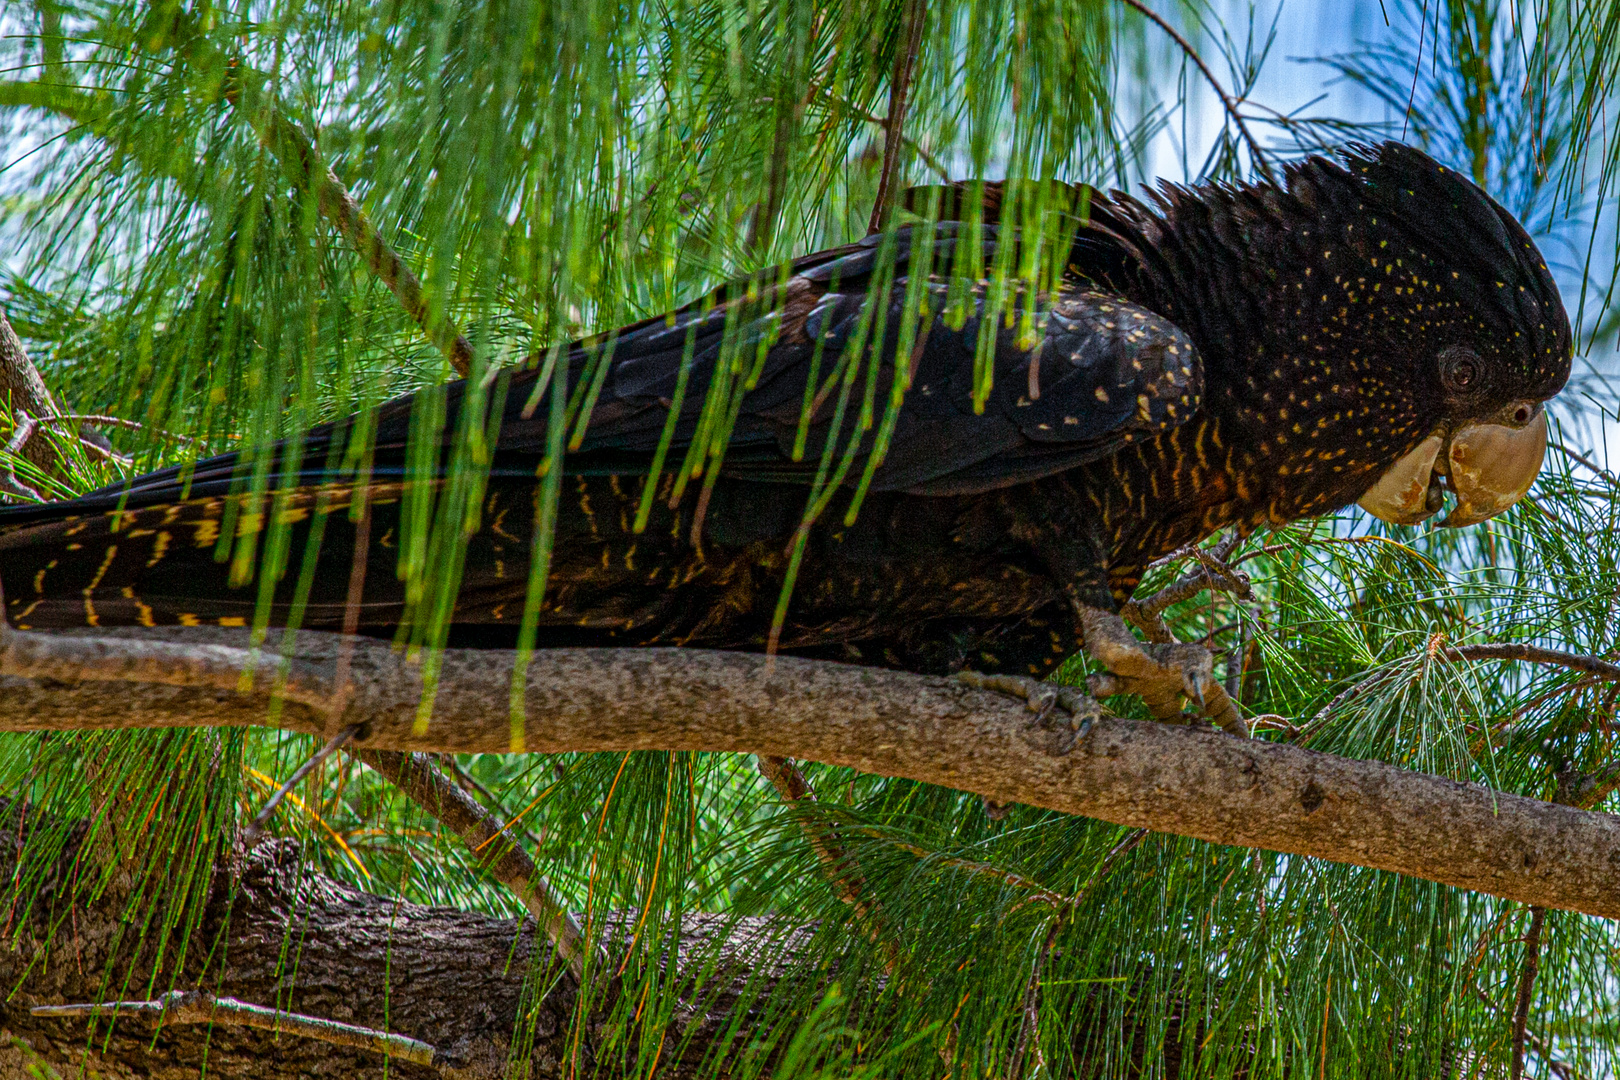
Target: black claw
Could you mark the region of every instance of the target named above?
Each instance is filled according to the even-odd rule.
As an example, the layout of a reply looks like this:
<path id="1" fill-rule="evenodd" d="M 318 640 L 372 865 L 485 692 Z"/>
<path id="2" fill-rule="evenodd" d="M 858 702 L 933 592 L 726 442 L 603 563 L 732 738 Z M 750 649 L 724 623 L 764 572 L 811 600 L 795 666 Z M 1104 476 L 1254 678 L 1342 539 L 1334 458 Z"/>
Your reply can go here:
<path id="1" fill-rule="evenodd" d="M 1093 720 L 1089 716 L 1082 719 L 1061 735 L 1054 756 L 1066 756 L 1073 751 L 1074 747 L 1091 732 L 1093 725 Z"/>

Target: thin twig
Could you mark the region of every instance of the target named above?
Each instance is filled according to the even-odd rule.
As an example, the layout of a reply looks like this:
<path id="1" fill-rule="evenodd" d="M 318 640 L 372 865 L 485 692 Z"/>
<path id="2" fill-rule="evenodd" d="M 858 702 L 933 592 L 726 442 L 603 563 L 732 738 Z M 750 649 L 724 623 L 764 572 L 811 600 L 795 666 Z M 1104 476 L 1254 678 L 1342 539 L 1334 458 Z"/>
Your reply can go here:
<path id="1" fill-rule="evenodd" d="M 1253 717 L 1247 721 L 1251 731 L 1272 730 L 1280 732 L 1288 739 L 1296 739 L 1304 729 L 1274 712 Z"/>
<path id="2" fill-rule="evenodd" d="M 1620 665 L 1594 657 L 1519 643 L 1482 643 L 1458 646 L 1434 645 L 1431 650 L 1433 656 L 1456 662 L 1491 659 L 1526 662 L 1561 667 L 1585 673 L 1589 677 L 1603 681 L 1620 682 Z M 1404 669 L 1395 666 L 1376 671 L 1336 696 L 1302 727 L 1310 735 L 1342 704 L 1381 683 L 1395 677 Z"/>
<path id="3" fill-rule="evenodd" d="M 17 479 L 12 462 L 17 456 L 33 460 L 35 456 L 27 453 L 40 429 L 70 424 L 105 426 L 115 426 L 127 429 L 149 431 L 161 437 L 187 443 L 196 443 L 201 441 L 193 437 L 151 428 L 138 422 L 97 414 L 59 414 L 47 416 L 34 416 L 19 406 L 13 413 L 14 429 L 4 449 L 6 460 L 0 464 L 0 491 L 38 501 L 45 501 L 43 496 Z M 131 459 L 78 434 L 74 437 L 87 452 L 125 466 L 131 465 Z"/>
<path id="4" fill-rule="evenodd" d="M 1268 181 L 1276 184 L 1276 178 L 1259 144 L 1250 131 L 1245 120 L 1239 111 L 1237 105 L 1191 45 L 1171 24 L 1139 0 L 1122 0 L 1128 5 L 1153 22 L 1170 37 L 1193 62 L 1219 97 L 1225 110 L 1239 129 L 1240 133 L 1249 147 L 1253 161 Z"/>
<path id="5" fill-rule="evenodd" d="M 460 837 L 484 867 L 516 896 L 533 917 L 583 987 L 593 967 L 599 973 L 607 970 L 606 959 L 599 949 L 591 949 L 582 929 L 569 911 L 561 904 L 520 842 L 469 795 L 444 775 L 426 754 L 368 750 L 353 752 L 361 761 L 391 781 L 406 796 Z"/>
<path id="6" fill-rule="evenodd" d="M 1190 544 L 1165 561 L 1173 561 L 1177 556 L 1195 558 L 1200 564 L 1198 569 L 1178 579 L 1145 599 L 1128 601 L 1120 610 L 1121 616 L 1139 628 L 1150 641 L 1163 643 L 1175 640 L 1161 614 L 1171 606 L 1208 589 L 1229 593 L 1241 600 L 1252 600 L 1252 583 L 1247 574 L 1234 568 L 1226 561 L 1241 542 L 1241 537 L 1235 532 L 1222 539 L 1212 550 Z"/>
<path id="7" fill-rule="evenodd" d="M 821 863 L 825 876 L 840 899 L 851 908 L 869 938 L 884 949 L 887 966 L 892 973 L 899 966 L 899 950 L 883 928 L 883 920 L 876 904 L 866 896 L 866 884 L 854 861 L 829 823 L 815 821 L 807 814 L 801 818 L 801 826 L 805 836 Z M 759 773 L 771 783 L 785 803 L 802 806 L 816 803 L 816 796 L 803 774 L 790 758 L 772 755 L 758 755 L 756 759 Z"/>
<path id="8" fill-rule="evenodd" d="M 1591 675 L 1583 675 L 1573 681 L 1550 689 L 1515 708 L 1505 721 L 1498 725 L 1499 730 L 1512 728 L 1532 710 L 1558 697 L 1579 692 L 1603 680 Z"/>
<path id="9" fill-rule="evenodd" d="M 1512 1052 L 1510 1080 L 1522 1080 L 1524 1073 L 1524 1057 L 1527 1041 L 1536 1043 L 1535 1049 L 1545 1057 L 1548 1049 L 1532 1033 L 1527 1036 L 1529 1015 L 1535 982 L 1539 971 L 1539 955 L 1546 914 L 1546 907 L 1537 905 L 1530 908 L 1531 920 L 1525 939 L 1525 955 L 1518 983 L 1512 1022 Z M 1552 802 L 1586 809 L 1600 803 L 1620 785 L 1620 766 L 1611 766 L 1597 774 L 1583 774 L 1575 770 L 1561 770 L 1555 773 L 1556 784 Z"/>
<path id="10" fill-rule="evenodd" d="M 1076 906 L 1082 901 L 1105 880 L 1119 860 L 1138 846 L 1146 839 L 1150 831 L 1145 828 L 1135 828 L 1122 837 L 1098 865 L 1086 882 L 1071 898 L 1071 906 Z"/>
<path id="11" fill-rule="evenodd" d="M 1376 671 L 1339 693 L 1316 713 L 1311 719 L 1301 726 L 1301 743 L 1307 741 L 1332 714 L 1343 704 L 1378 685 L 1395 677 L 1402 670 L 1393 666 Z"/>
<path id="12" fill-rule="evenodd" d="M 30 444 L 40 422 L 23 409 L 19 408 L 14 411 L 14 430 L 4 449 L 4 460 L 0 462 L 0 489 L 11 495 L 36 501 L 45 501 L 43 496 L 27 485 L 22 483 L 15 473 L 14 462 Z"/>
<path id="13" fill-rule="evenodd" d="M 33 1007 L 32 1016 L 58 1018 L 112 1018 L 130 1014 L 149 1017 L 157 1024 L 230 1024 L 301 1036 L 341 1046 L 373 1050 L 393 1058 L 428 1067 L 439 1065 L 439 1053 L 433 1046 L 409 1037 L 355 1025 L 289 1012 L 197 991 L 173 991 L 155 1000 L 65 1004 Z"/>
<path id="14" fill-rule="evenodd" d="M 1561 804 L 1589 810 L 1600 804 L 1620 788 L 1620 762 L 1607 766 L 1595 773 L 1588 774 L 1560 775 L 1558 785 L 1553 801 Z"/>
<path id="15" fill-rule="evenodd" d="M 159 437 L 176 441 L 195 444 L 202 441 L 194 437 L 149 427 L 142 423 L 117 417 L 99 414 L 63 414 L 54 416 L 32 419 L 39 425 L 52 426 L 73 422 L 102 426 L 114 426 L 130 430 L 146 431 Z"/>
<path id="16" fill-rule="evenodd" d="M 1608 470 L 1603 468 L 1592 461 L 1586 456 L 1558 442 L 1550 442 L 1549 446 L 1587 468 L 1600 478 L 1612 486 L 1620 485 L 1620 481 Z"/>
<path id="17" fill-rule="evenodd" d="M 392 292 L 402 307 L 462 378 L 470 374 L 473 352 L 471 344 L 446 314 L 433 319 L 419 279 L 385 240 L 345 186 L 325 163 L 315 142 L 281 112 L 265 87 L 266 77 L 233 59 L 230 63 L 234 78 L 225 96 L 245 117 L 261 143 L 276 156 L 291 180 L 316 194 L 320 212 L 362 259 L 370 272 Z"/>
<path id="18" fill-rule="evenodd" d="M 441 754 L 438 759 L 440 763 L 464 790 L 488 804 L 506 822 L 505 829 L 513 829 L 517 822 L 508 812 L 499 796 L 482 783 L 460 764 L 453 754 Z M 544 838 L 523 826 L 521 830 L 523 836 L 537 851 L 544 845 Z"/>
<path id="19" fill-rule="evenodd" d="M 1047 1073 L 1047 1064 L 1040 1046 L 1039 1017 L 1041 976 L 1044 966 L 1052 951 L 1064 921 L 1065 912 L 1059 911 L 1052 918 L 1046 935 L 1033 963 L 1025 988 L 1022 1003 L 1023 1016 L 1018 1039 L 1011 1057 L 1008 1077 L 1012 1080 L 1021 1080 L 1024 1075 L 1023 1060 L 1027 1049 L 1033 1052 L 1033 1071 L 1041 1076 Z"/>
<path id="20" fill-rule="evenodd" d="M 1531 907 L 1531 922 L 1525 941 L 1525 958 L 1518 985 L 1516 1004 L 1513 1019 L 1511 1080 L 1522 1080 L 1526 1037 L 1526 1029 L 1535 980 L 1538 972 L 1540 941 L 1546 910 L 1543 906 Z"/>
<path id="21" fill-rule="evenodd" d="M 860 830 L 867 836 L 890 843 L 894 847 L 927 860 L 932 860 L 934 864 L 992 878 L 1001 883 L 1028 892 L 1027 898 L 1014 905 L 1013 911 L 1029 903 L 1041 903 L 1053 908 L 1062 908 L 1072 905 L 1074 897 L 1055 892 L 1019 874 L 988 863 L 951 856 L 944 856 L 929 849 L 892 838 L 875 829 L 868 828 Z"/>
<path id="22" fill-rule="evenodd" d="M 1550 1042 L 1538 1032 L 1527 1027 L 1526 1032 L 1526 1044 L 1537 1053 L 1552 1072 L 1561 1080 L 1591 1080 L 1586 1075 L 1575 1068 L 1553 1057 L 1553 1048 Z M 1500 1006 L 1487 995 L 1477 984 L 1470 981 L 1469 986 L 1477 999 L 1492 1013 L 1500 1014 Z"/>
<path id="23" fill-rule="evenodd" d="M 901 24 L 901 37 L 890 82 L 887 119 L 883 126 L 885 131 L 884 150 L 878 186 L 867 235 L 881 231 L 893 198 L 899 164 L 899 156 L 904 137 L 904 124 L 911 82 L 914 76 L 921 45 L 923 28 L 926 22 L 926 0 L 908 0 Z"/>
<path id="24" fill-rule="evenodd" d="M 1081 889 L 1072 895 L 1061 894 L 1017 873 L 988 863 L 951 856 L 943 856 L 926 848 L 891 838 L 874 829 L 862 829 L 863 833 L 925 859 L 931 859 L 938 865 L 966 871 L 972 874 L 989 877 L 1001 883 L 1027 892 L 1027 896 L 1009 909 L 1009 914 L 1033 903 L 1041 903 L 1055 909 L 1072 909 L 1085 899 L 1090 893 L 1111 871 L 1118 859 L 1138 845 L 1149 834 L 1147 829 L 1132 829 L 1098 865 Z"/>
<path id="25" fill-rule="evenodd" d="M 314 769 L 332 754 L 352 740 L 362 730 L 362 725 L 355 724 L 344 727 L 313 755 L 299 766 L 288 780 L 277 789 L 243 832 L 244 843 L 249 847 L 255 846 L 274 811 L 290 792 Z"/>
<path id="26" fill-rule="evenodd" d="M 953 179 L 950 173 L 941 162 L 918 141 L 902 132 L 901 137 L 902 144 L 916 154 L 923 163 L 944 181 L 949 182 Z M 884 118 L 861 109 L 846 100 L 828 94 L 835 107 L 849 115 L 875 125 L 888 132 L 888 121 Z"/>
<path id="27" fill-rule="evenodd" d="M 1019 1080 L 1023 1075 L 1022 1063 L 1026 1047 L 1033 1049 L 1035 1060 L 1034 1067 L 1043 1076 L 1047 1071 L 1046 1063 L 1039 1045 L 1039 996 L 1041 972 L 1052 951 L 1065 918 L 1096 888 L 1108 877 L 1117 862 L 1142 842 L 1148 834 L 1148 829 L 1131 829 L 1097 866 L 1082 887 L 1064 901 L 1052 920 L 1042 946 L 1038 952 L 1026 985 L 1023 1001 L 1024 1019 L 1011 1061 L 1010 1077 Z"/>

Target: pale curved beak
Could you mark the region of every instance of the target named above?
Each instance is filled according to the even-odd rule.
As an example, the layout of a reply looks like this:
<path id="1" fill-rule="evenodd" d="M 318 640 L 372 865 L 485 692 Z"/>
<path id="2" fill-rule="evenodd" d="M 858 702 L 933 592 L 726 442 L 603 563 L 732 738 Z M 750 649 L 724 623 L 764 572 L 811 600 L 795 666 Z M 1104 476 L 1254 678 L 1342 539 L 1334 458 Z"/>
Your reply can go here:
<path id="1" fill-rule="evenodd" d="M 1453 434 L 1447 455 L 1449 485 L 1459 500 L 1442 524 L 1451 528 L 1476 524 L 1501 513 L 1519 501 L 1530 488 L 1544 461 L 1547 444 L 1547 423 L 1545 410 L 1538 410 L 1533 419 L 1521 429 L 1495 424 L 1468 425 Z"/>
<path id="2" fill-rule="evenodd" d="M 1444 488 L 1451 489 L 1458 501 L 1441 525 L 1449 528 L 1473 525 L 1500 514 L 1519 501 L 1530 488 L 1544 460 L 1547 442 L 1546 412 L 1539 408 L 1532 419 L 1521 427 L 1477 422 L 1463 425 L 1448 436 L 1433 434 L 1388 469 L 1357 503 L 1381 520 L 1398 524 L 1418 524 L 1441 510 Z"/>
<path id="3" fill-rule="evenodd" d="M 1380 478 L 1358 501 L 1359 506 L 1383 521 L 1396 524 L 1417 524 L 1433 516 L 1443 505 L 1443 493 L 1436 470 L 1436 462 L 1445 444 L 1441 435 L 1431 435 L 1386 471 Z"/>

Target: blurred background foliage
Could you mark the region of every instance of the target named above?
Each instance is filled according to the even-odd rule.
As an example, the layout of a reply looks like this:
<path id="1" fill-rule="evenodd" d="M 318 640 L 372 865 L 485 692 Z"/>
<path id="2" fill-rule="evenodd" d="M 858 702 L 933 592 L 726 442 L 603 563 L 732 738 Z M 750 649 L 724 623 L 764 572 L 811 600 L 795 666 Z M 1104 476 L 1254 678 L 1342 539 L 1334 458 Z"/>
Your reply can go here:
<path id="1" fill-rule="evenodd" d="M 902 183 L 1011 176 L 1117 185 L 1247 179 L 1312 150 L 1391 136 L 1414 143 L 1475 178 L 1525 221 L 1553 261 L 1579 332 L 1576 380 L 1558 405 L 1560 445 L 1533 494 L 1506 517 L 1463 532 L 1382 526 L 1352 512 L 1251 539 L 1234 553 L 1256 582 L 1252 601 L 1204 594 L 1169 611 L 1178 638 L 1209 642 L 1249 714 L 1274 715 L 1256 734 L 1551 799 L 1562 775 L 1610 776 L 1618 689 L 1560 668 L 1447 660 L 1445 645 L 1519 640 L 1614 659 L 1620 554 L 1606 436 L 1614 427 L 1616 140 L 1607 120 L 1619 62 L 1620 5 L 1559 0 L 1386 0 L 1311 56 L 1278 57 L 1279 26 L 1341 17 L 1336 8 L 1159 3 L 1245 117 L 1246 136 L 1184 50 L 1136 4 L 1119 0 L 248 0 L 234 3 L 11 0 L 1 6 L 1 304 L 63 402 L 144 425 L 110 434 L 125 460 L 71 453 L 72 473 L 51 481 L 14 462 L 21 479 L 63 496 L 137 471 L 282 436 L 453 375 L 439 351 L 329 223 L 272 132 L 290 120 L 422 282 L 431 320 L 454 322 L 471 342 L 473 378 L 567 340 L 665 311 L 730 278 L 866 234 L 881 179 L 890 93 L 921 18 L 897 158 Z M 620 1020 L 605 1046 L 629 1074 L 648 1074 L 666 1020 L 706 991 L 701 957 L 672 968 L 667 955 L 685 916 L 768 917 L 784 930 L 779 984 L 760 982 L 747 1039 L 703 1059 L 709 1075 L 1505 1076 L 1530 914 L 1523 906 L 1379 872 L 1153 835 L 1019 806 L 993 821 L 975 797 L 809 763 L 818 804 L 783 806 L 746 758 L 650 753 L 447 759 L 444 767 L 526 840 L 538 865 L 591 931 L 625 942 Z M 38 894 L 50 854 L 76 838 L 66 823 L 92 817 L 91 838 L 139 853 L 127 927 L 171 957 L 142 987 L 109 970 L 108 996 L 151 996 L 170 989 L 217 860 L 273 789 L 314 749 L 311 740 L 270 731 L 0 737 L 0 787 L 41 821 L 6 897 L 10 933 Z M 521 909 L 457 841 L 360 764 L 338 755 L 295 791 L 271 821 L 322 874 L 383 894 L 516 916 Z M 1614 1076 L 1620 935 L 1605 921 L 1549 911 L 1527 1027 L 1530 1076 Z M 883 916 L 877 944 L 829 887 L 799 825 L 810 814 L 835 822 Z M 1328 97 L 1279 103 L 1263 91 L 1287 64 L 1292 86 L 1322 84 Z M 1186 570 L 1163 566 L 1144 592 Z"/>

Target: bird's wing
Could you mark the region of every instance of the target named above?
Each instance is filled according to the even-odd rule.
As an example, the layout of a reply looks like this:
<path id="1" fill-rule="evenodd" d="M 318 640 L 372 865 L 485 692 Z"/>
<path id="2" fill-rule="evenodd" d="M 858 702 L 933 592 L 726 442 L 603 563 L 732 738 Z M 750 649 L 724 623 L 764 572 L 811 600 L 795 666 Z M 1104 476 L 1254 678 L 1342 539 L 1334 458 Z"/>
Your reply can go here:
<path id="1" fill-rule="evenodd" d="M 802 261 L 760 298 L 699 305 L 621 332 L 585 437 L 568 462 L 572 472 L 643 472 L 667 427 L 673 463 L 704 433 L 699 426 L 703 403 L 715 392 L 736 416 L 725 449 L 724 474 L 784 482 L 807 482 L 816 475 L 827 438 L 841 455 L 860 424 L 866 423 L 847 478 L 861 477 L 897 389 L 902 403 L 871 481 L 873 489 L 939 494 L 984 490 L 1040 478 L 1113 452 L 1124 442 L 1180 423 L 1199 407 L 1203 365 L 1190 339 L 1168 319 L 1105 291 L 1072 280 L 1054 294 L 1020 298 L 996 312 L 984 268 L 994 264 L 1001 233 L 986 226 L 975 260 L 967 260 L 968 228 L 941 222 L 924 252 L 916 229 L 901 229 L 888 253 L 879 237 Z M 507 416 L 499 442 L 505 450 L 537 453 L 544 444 L 545 411 L 519 409 Z M 975 353 L 983 344 L 994 378 L 981 409 L 975 406 Z M 839 414 L 840 378 L 857 357 L 846 406 Z M 669 423 L 684 362 L 688 367 L 679 415 Z M 1004 314 L 1028 305 L 1028 322 Z M 908 371 L 901 373 L 896 362 L 905 344 Z"/>
<path id="2" fill-rule="evenodd" d="M 675 468 L 696 439 L 723 446 L 726 475 L 802 484 L 816 476 L 827 437 L 840 455 L 866 417 L 847 482 L 860 478 L 898 384 L 903 402 L 872 480 L 873 489 L 939 494 L 982 491 L 1040 478 L 1110 454 L 1125 442 L 1180 423 L 1199 407 L 1202 363 L 1190 339 L 1171 321 L 1106 291 L 1071 278 L 1056 293 L 995 305 L 988 296 L 1001 230 L 943 221 L 930 228 L 910 228 L 802 258 L 782 271 L 734 283 L 678 311 L 578 343 L 565 351 L 575 401 L 595 397 L 586 428 L 566 459 L 569 473 L 644 474 L 668 428 L 667 467 Z M 241 455 L 229 454 L 139 477 L 75 501 L 82 511 L 149 505 L 239 490 L 251 468 Z M 443 444 L 455 439 L 466 383 L 457 382 L 389 402 L 377 413 L 369 471 L 379 481 L 412 473 L 409 445 L 420 414 L 445 415 Z M 545 451 L 550 409 L 536 389 L 541 372 L 533 365 L 500 375 L 505 404 L 492 461 L 496 473 L 533 475 Z M 312 429 L 299 443 L 267 448 L 271 489 L 316 483 L 331 475 L 352 419 Z M 974 405 L 975 355 L 983 341 L 994 376 L 981 410 Z M 0 527 L 60 516 L 63 504 L 54 507 L 0 509 Z M 730 432 L 699 426 L 705 403 L 713 395 L 734 415 Z M 895 362 L 908 309 L 912 315 L 908 372 L 898 376 Z M 842 377 L 855 360 L 848 400 L 835 434 Z M 1007 320 L 1008 307 L 1029 309 L 1029 321 Z M 429 394 L 442 396 L 442 409 L 423 408 Z M 805 405 L 815 407 L 801 434 Z M 592 363 L 607 363 L 599 381 Z"/>

